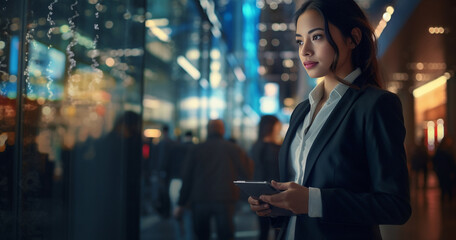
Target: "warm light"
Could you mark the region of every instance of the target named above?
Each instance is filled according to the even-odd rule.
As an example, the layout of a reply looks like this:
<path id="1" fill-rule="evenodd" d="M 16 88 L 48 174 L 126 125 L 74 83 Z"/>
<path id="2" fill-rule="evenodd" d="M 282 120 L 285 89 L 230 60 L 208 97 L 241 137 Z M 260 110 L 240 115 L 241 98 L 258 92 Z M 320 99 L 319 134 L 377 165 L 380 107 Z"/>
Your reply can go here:
<path id="1" fill-rule="evenodd" d="M 416 65 L 417 70 L 423 70 L 424 68 L 424 64 L 420 62 L 419 61 Z"/>
<path id="2" fill-rule="evenodd" d="M 51 114 L 51 108 L 47 106 L 43 107 L 42 111 L 43 115 L 47 115 Z"/>
<path id="3" fill-rule="evenodd" d="M 428 148 L 431 152 L 434 148 L 435 140 L 435 123 L 433 121 L 429 121 L 427 124 L 427 136 Z"/>
<path id="4" fill-rule="evenodd" d="M 288 107 L 291 107 L 295 102 L 296 101 L 292 98 L 285 98 L 284 101 L 284 105 Z"/>
<path id="5" fill-rule="evenodd" d="M 265 67 L 260 65 L 258 68 L 257 72 L 261 75 L 267 74 L 266 73 L 266 68 Z"/>
<path id="6" fill-rule="evenodd" d="M 289 59 L 285 59 L 284 61 L 283 59 L 282 65 L 287 68 L 291 68 L 295 65 L 294 64 L 293 60 Z"/>
<path id="7" fill-rule="evenodd" d="M 181 109 L 186 110 L 195 110 L 199 108 L 200 106 L 200 102 L 199 98 L 195 97 L 190 97 L 183 100 L 181 101 L 180 105 Z"/>
<path id="8" fill-rule="evenodd" d="M 265 47 L 267 44 L 267 40 L 265 39 L 260 39 L 259 44 L 261 47 Z"/>
<path id="9" fill-rule="evenodd" d="M 195 68 L 185 57 L 181 56 L 180 55 L 177 59 L 177 62 L 193 79 L 198 80 L 201 76 L 201 75 L 198 69 Z"/>
<path id="10" fill-rule="evenodd" d="M 222 99 L 215 97 L 211 97 L 209 100 L 209 105 L 212 110 L 221 110 L 225 108 L 226 107 L 226 103 Z"/>
<path id="11" fill-rule="evenodd" d="M 40 97 L 37 99 L 37 102 L 39 105 L 43 105 L 46 101 L 46 99 L 42 97 Z"/>
<path id="12" fill-rule="evenodd" d="M 265 96 L 277 96 L 278 92 L 278 85 L 274 83 L 266 83 L 264 87 Z"/>
<path id="13" fill-rule="evenodd" d="M 271 25 L 271 29 L 274 31 L 279 31 L 280 29 L 280 24 L 278 23 L 274 23 Z"/>
<path id="14" fill-rule="evenodd" d="M 383 20 L 386 20 L 384 21 L 389 22 L 391 19 L 391 14 L 387 12 L 386 11 L 383 15 Z"/>
<path id="15" fill-rule="evenodd" d="M 269 5 L 272 10 L 276 10 L 278 8 L 278 4 L 274 2 L 271 2 L 270 5 Z"/>
<path id="16" fill-rule="evenodd" d="M 199 58 L 200 56 L 200 51 L 197 49 L 192 49 L 188 51 L 187 50 L 186 57 L 191 60 L 195 60 Z"/>
<path id="17" fill-rule="evenodd" d="M 218 72 L 213 72 L 211 73 L 210 74 L 210 84 L 212 88 L 215 88 L 219 87 L 220 83 L 221 83 L 222 77 L 220 73 Z"/>
<path id="18" fill-rule="evenodd" d="M 448 78 L 447 79 L 446 75 L 443 75 L 438 78 L 431 81 L 413 90 L 413 94 L 415 98 L 417 98 L 441 86 L 445 85 Z"/>
<path id="19" fill-rule="evenodd" d="M 213 49 L 212 51 L 211 49 L 210 55 L 212 59 L 219 59 L 221 55 L 220 51 L 217 49 Z"/>
<path id="20" fill-rule="evenodd" d="M 70 27 L 67 25 L 62 25 L 60 28 L 60 32 L 62 33 L 66 33 L 70 31 Z"/>
<path id="21" fill-rule="evenodd" d="M 147 108 L 154 109 L 159 108 L 160 106 L 160 101 L 155 99 L 144 99 L 143 102 L 143 106 Z"/>
<path id="22" fill-rule="evenodd" d="M 146 129 L 144 132 L 144 136 L 148 138 L 159 138 L 161 135 L 161 131 L 158 129 Z"/>
<path id="23" fill-rule="evenodd" d="M 276 39 L 272 39 L 271 44 L 276 47 L 280 45 L 280 40 L 275 38 Z"/>
<path id="24" fill-rule="evenodd" d="M 210 113 L 210 119 L 212 120 L 220 118 L 219 117 L 219 113 L 215 110 L 211 110 Z"/>
<path id="25" fill-rule="evenodd" d="M 390 14 L 391 16 L 394 12 L 394 8 L 392 6 L 388 6 L 386 9 L 386 12 Z"/>
<path id="26" fill-rule="evenodd" d="M 266 24 L 262 23 L 259 23 L 257 26 L 258 30 L 262 32 L 264 32 L 268 29 L 267 28 Z"/>
<path id="27" fill-rule="evenodd" d="M 390 6 L 388 6 L 377 26 L 374 32 L 376 37 L 379 38 L 385 28 L 386 28 L 387 24 L 391 19 L 394 12 L 394 8 Z"/>
<path id="28" fill-rule="evenodd" d="M 165 26 L 169 25 L 169 20 L 165 18 L 161 18 L 159 19 L 150 19 L 146 21 L 146 26 L 149 27 Z"/>
<path id="29" fill-rule="evenodd" d="M 157 27 L 153 27 L 155 28 L 150 28 L 151 32 L 161 40 L 165 42 L 169 42 L 170 40 L 168 34 L 161 29 Z"/>
<path id="30" fill-rule="evenodd" d="M 439 141 L 440 143 L 444 136 L 444 123 L 443 119 L 438 119 L 437 122 L 437 139 L 438 143 Z"/>
<path id="31" fill-rule="evenodd" d="M 280 23 L 280 30 L 282 31 L 286 31 L 288 27 L 287 24 L 283 23 Z"/>
<path id="32" fill-rule="evenodd" d="M 221 63 L 218 61 L 213 61 L 210 66 L 212 72 L 213 71 L 220 71 L 221 67 Z"/>
<path id="33" fill-rule="evenodd" d="M 107 58 L 105 62 L 107 66 L 112 67 L 115 65 L 115 60 L 113 58 L 109 57 L 110 58 Z"/>
<path id="34" fill-rule="evenodd" d="M 162 41 L 167 42 L 171 41 L 170 40 L 169 35 L 158 26 L 164 26 L 168 25 L 168 20 L 166 19 L 151 19 L 146 21 L 146 27 L 148 27 L 154 35 Z"/>
<path id="35" fill-rule="evenodd" d="M 423 74 L 419 73 L 417 73 L 416 76 L 416 80 L 418 81 L 422 81 L 423 79 Z"/>

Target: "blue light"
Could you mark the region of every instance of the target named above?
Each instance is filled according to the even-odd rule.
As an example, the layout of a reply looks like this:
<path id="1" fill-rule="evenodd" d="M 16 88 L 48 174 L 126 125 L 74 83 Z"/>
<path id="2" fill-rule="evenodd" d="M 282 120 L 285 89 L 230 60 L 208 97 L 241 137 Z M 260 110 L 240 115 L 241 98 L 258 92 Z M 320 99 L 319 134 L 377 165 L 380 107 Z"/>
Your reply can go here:
<path id="1" fill-rule="evenodd" d="M 256 0 L 246 0 L 243 5 L 242 9 L 244 20 L 243 28 L 244 27 L 243 41 L 245 53 L 245 63 L 244 61 L 246 79 L 248 79 L 247 87 L 248 89 L 248 97 L 247 101 L 251 106 L 252 109 L 257 112 L 260 112 L 260 106 L 259 99 L 261 96 L 259 85 L 259 78 L 257 70 L 259 66 L 259 62 L 257 56 L 258 30 L 257 32 L 256 26 L 258 25 L 260 10 L 256 6 Z"/>
<path id="2" fill-rule="evenodd" d="M 17 36 L 13 36 L 11 39 L 10 55 L 9 64 L 9 74 L 12 75 L 17 75 L 18 71 L 18 67 L 19 61 L 18 62 L 19 46 L 19 37 Z"/>

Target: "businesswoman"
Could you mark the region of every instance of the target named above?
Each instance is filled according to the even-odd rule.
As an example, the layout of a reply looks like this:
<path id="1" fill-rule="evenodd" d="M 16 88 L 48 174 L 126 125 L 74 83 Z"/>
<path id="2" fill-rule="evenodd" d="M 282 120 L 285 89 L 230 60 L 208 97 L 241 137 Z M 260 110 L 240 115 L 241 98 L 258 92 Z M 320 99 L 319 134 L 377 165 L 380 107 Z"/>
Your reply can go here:
<path id="1" fill-rule="evenodd" d="M 282 228 L 280 239 L 381 239 L 379 224 L 403 224 L 408 220 L 411 214 L 408 177 L 405 152 L 403 143 L 405 135 L 401 103 L 396 95 L 382 89 L 378 75 L 376 56 L 376 42 L 374 34 L 365 15 L 353 0 L 309 0 L 304 3 L 296 14 L 296 41 L 299 46 L 300 59 L 310 77 L 325 79 L 309 93 L 309 98 L 297 106 L 291 116 L 289 127 L 279 154 L 280 182 L 272 182 L 273 186 L 284 191 L 270 196 L 262 195 L 258 201 L 249 196 L 248 200 L 252 210 L 260 216 L 268 216 L 271 205 L 291 210 L 295 215 L 272 218 L 277 226 Z"/>

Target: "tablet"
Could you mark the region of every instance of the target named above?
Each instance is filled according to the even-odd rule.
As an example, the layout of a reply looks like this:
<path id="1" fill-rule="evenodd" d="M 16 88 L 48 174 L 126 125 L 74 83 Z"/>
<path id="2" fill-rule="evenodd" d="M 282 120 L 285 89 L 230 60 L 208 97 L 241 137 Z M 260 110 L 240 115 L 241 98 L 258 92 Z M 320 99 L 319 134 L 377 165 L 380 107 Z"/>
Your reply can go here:
<path id="1" fill-rule="evenodd" d="M 243 192 L 249 196 L 250 196 L 255 199 L 257 199 L 262 195 L 271 195 L 276 194 L 281 192 L 281 191 L 274 188 L 269 182 L 265 181 L 233 181 L 234 184 L 240 188 Z M 282 208 L 280 208 L 270 205 L 271 211 L 271 216 L 290 216 L 294 214 L 290 211 Z"/>

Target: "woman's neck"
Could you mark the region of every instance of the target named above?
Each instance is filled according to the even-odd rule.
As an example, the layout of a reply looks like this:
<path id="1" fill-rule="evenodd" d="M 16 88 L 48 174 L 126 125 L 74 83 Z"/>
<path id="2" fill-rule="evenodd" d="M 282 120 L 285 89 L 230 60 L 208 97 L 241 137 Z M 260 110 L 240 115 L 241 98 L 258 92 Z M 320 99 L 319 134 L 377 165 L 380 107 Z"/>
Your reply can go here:
<path id="1" fill-rule="evenodd" d="M 324 82 L 323 83 L 323 87 L 324 89 L 323 94 L 321 100 L 326 101 L 328 99 L 331 92 L 337 85 L 340 82 L 334 79 L 329 78 L 325 78 Z"/>

